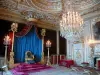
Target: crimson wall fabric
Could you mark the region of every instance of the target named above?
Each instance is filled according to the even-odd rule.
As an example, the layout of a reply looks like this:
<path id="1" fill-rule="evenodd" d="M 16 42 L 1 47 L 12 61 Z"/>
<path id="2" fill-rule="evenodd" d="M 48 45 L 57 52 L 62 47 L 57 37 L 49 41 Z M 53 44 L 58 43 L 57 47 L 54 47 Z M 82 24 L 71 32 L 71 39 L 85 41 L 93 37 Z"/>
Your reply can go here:
<path id="1" fill-rule="evenodd" d="M 13 32 L 9 32 L 9 34 L 8 34 L 11 40 L 10 41 L 10 45 L 8 45 L 8 52 L 7 50 L 8 62 L 10 58 L 10 54 L 12 47 L 12 42 L 13 36 Z"/>

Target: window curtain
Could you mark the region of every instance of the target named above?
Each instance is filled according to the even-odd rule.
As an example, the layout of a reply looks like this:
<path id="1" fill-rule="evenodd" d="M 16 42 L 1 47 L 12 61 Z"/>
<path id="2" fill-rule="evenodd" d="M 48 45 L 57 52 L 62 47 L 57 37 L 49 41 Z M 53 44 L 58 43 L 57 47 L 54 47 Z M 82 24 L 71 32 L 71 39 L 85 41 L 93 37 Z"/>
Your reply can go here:
<path id="1" fill-rule="evenodd" d="M 14 57 L 15 63 L 20 63 L 18 62 L 22 63 L 20 62 L 25 62 L 25 52 L 29 50 L 30 51 L 32 52 L 32 55 L 33 53 L 36 59 L 36 62 L 39 62 L 41 60 L 42 46 L 42 39 L 41 39 L 37 36 L 36 29 L 35 27 L 31 29 L 25 36 L 19 37 L 15 37 L 14 42 Z"/>

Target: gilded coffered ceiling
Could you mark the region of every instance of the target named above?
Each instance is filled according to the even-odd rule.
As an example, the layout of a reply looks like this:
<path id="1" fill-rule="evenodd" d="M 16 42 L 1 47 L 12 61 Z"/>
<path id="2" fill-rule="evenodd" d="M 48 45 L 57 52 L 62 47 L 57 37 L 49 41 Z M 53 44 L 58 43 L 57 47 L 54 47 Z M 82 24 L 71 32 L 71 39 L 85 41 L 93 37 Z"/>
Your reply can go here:
<path id="1" fill-rule="evenodd" d="M 17 13 L 15 14 L 19 16 L 20 14 L 20 18 L 25 19 L 21 21 L 25 22 L 24 21 L 26 22 L 26 18 L 27 20 L 30 16 L 36 19 L 40 26 L 41 25 L 46 25 L 44 26 L 46 29 L 46 26 L 50 28 L 57 27 L 59 26 L 59 20 L 61 19 L 61 15 L 63 10 L 63 6 L 64 2 L 63 1 L 65 0 L 0 0 L 0 8 L 7 9 L 7 10 L 15 13 Z M 87 11 L 87 9 L 91 11 L 92 8 L 94 7 L 98 8 L 98 5 L 100 9 L 100 0 L 70 0 L 75 4 L 75 8 L 77 8 L 77 9 L 81 14 L 82 15 L 86 14 L 90 11 Z M 17 18 L 18 20 L 18 17 Z"/>

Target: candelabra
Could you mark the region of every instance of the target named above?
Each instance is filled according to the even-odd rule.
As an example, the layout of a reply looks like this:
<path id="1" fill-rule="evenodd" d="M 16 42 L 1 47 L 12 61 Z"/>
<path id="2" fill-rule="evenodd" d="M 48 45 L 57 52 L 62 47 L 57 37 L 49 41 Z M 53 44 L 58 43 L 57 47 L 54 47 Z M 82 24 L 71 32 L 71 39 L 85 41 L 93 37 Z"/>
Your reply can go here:
<path id="1" fill-rule="evenodd" d="M 46 46 L 48 50 L 48 56 L 46 65 L 50 66 L 51 65 L 49 55 L 49 49 L 51 46 L 51 42 L 49 40 L 46 42 Z"/>
<path id="2" fill-rule="evenodd" d="M 10 40 L 11 40 L 8 35 L 6 36 L 5 36 L 3 44 L 5 45 L 5 59 L 4 66 L 8 66 L 7 65 L 7 50 L 9 43 L 10 45 Z M 8 68 L 6 67 L 6 71 Z"/>

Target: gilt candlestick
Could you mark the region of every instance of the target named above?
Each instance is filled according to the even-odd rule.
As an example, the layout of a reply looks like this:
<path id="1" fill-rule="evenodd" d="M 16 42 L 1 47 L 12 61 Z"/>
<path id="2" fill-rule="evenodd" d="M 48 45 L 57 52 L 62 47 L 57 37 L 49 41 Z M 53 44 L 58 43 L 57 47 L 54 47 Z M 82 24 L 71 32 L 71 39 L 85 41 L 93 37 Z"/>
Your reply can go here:
<path id="1" fill-rule="evenodd" d="M 3 44 L 5 45 L 5 58 L 4 65 L 6 66 L 8 65 L 7 60 L 7 53 L 8 45 L 10 45 L 10 40 L 11 40 L 9 36 L 7 36 L 9 35 L 5 36 Z M 7 66 L 6 68 L 6 70 L 8 70 Z"/>
<path id="2" fill-rule="evenodd" d="M 49 40 L 46 42 L 46 46 L 48 50 L 48 56 L 46 65 L 50 66 L 51 65 L 49 55 L 49 49 L 51 46 L 51 42 Z"/>

